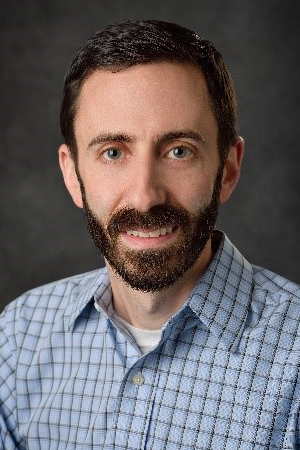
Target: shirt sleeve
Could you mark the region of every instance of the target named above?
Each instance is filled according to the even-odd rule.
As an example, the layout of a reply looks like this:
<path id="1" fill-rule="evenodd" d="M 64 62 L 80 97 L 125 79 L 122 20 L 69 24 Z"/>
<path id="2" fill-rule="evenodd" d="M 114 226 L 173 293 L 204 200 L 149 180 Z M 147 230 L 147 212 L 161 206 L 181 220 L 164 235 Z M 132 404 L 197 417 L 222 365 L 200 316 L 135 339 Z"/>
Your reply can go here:
<path id="1" fill-rule="evenodd" d="M 19 433 L 17 419 L 16 396 L 16 381 L 15 377 L 16 357 L 16 352 L 13 348 L 12 342 L 9 338 L 7 323 L 7 317 L 4 311 L 0 316 L 0 450 L 24 450 L 25 446 L 22 443 L 22 439 Z"/>

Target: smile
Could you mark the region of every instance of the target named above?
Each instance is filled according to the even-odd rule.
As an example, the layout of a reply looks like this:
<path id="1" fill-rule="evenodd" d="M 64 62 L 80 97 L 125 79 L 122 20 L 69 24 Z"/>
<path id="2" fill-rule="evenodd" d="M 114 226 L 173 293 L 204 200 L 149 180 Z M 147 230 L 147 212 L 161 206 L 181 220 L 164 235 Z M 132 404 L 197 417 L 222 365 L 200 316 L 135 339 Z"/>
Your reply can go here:
<path id="1" fill-rule="evenodd" d="M 174 227 L 173 226 L 169 226 L 169 227 L 155 229 L 155 230 L 148 231 L 144 231 L 130 230 L 126 231 L 126 234 L 131 235 L 138 237 L 145 238 L 156 238 L 160 236 L 164 236 L 167 234 L 171 234 L 173 230 Z"/>

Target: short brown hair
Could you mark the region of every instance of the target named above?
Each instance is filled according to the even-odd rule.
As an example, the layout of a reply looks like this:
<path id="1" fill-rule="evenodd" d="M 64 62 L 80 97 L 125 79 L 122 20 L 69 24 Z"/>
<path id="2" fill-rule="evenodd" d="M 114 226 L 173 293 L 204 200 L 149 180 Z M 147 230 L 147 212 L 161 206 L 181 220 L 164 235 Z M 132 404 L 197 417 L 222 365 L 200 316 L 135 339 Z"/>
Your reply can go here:
<path id="1" fill-rule="evenodd" d="M 98 32 L 85 43 L 77 52 L 65 77 L 60 119 L 61 131 L 74 159 L 77 160 L 77 149 L 74 128 L 74 121 L 76 114 L 78 98 L 84 81 L 93 71 L 102 69 L 116 72 L 138 64 L 147 64 L 157 62 L 191 63 L 200 68 L 206 80 L 213 110 L 218 124 L 218 145 L 221 162 L 225 161 L 229 148 L 235 144 L 237 136 L 236 103 L 234 89 L 230 75 L 221 55 L 215 48 L 212 43 L 199 37 L 195 32 L 175 24 L 156 20 L 138 20 L 114 24 Z"/>

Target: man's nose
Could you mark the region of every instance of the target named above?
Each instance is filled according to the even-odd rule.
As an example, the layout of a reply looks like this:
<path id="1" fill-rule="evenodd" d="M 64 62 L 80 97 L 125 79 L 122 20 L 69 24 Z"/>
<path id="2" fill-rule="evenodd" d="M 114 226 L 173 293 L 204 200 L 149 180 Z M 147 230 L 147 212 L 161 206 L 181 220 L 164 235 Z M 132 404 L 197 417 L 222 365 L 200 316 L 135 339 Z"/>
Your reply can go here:
<path id="1" fill-rule="evenodd" d="M 152 207 L 156 205 L 165 203 L 166 199 L 166 189 L 164 184 L 163 175 L 159 162 L 154 159 L 156 158 L 149 158 L 146 160 L 142 160 L 135 165 L 134 174 L 129 182 L 130 187 L 127 193 L 127 202 L 128 206 L 142 212 L 147 212 Z"/>

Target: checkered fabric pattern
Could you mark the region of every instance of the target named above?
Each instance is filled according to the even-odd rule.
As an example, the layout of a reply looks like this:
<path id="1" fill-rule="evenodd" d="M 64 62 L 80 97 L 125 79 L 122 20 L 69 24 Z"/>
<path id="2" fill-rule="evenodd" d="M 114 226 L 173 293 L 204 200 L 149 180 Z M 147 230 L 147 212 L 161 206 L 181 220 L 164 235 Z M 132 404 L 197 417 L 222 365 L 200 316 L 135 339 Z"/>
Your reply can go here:
<path id="1" fill-rule="evenodd" d="M 0 449 L 58 450 L 99 449 L 163 450 L 214 449 L 218 450 L 283 449 L 300 449 L 299 426 L 299 408 L 300 390 L 299 375 L 300 353 L 299 321 L 300 315 L 299 287 L 267 270 L 251 266 L 224 236 L 214 259 L 182 308 L 163 328 L 161 342 L 151 351 L 143 356 L 129 334 L 118 322 L 112 308 L 109 280 L 105 269 L 71 278 L 33 290 L 9 305 L 1 316 L 0 351 Z"/>

